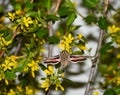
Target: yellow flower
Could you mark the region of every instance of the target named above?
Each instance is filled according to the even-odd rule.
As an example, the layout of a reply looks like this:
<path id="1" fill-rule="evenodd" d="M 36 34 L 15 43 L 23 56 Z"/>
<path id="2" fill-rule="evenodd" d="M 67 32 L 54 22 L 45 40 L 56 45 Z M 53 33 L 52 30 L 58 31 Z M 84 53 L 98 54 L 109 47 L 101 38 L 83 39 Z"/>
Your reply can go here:
<path id="1" fill-rule="evenodd" d="M 12 40 L 8 41 L 6 41 L 3 37 L 1 38 L 4 45 L 7 46 L 12 43 Z"/>
<path id="2" fill-rule="evenodd" d="M 63 91 L 64 91 L 64 87 L 62 86 L 60 85 L 62 84 L 56 84 L 55 90 L 58 91 L 58 87 L 59 88 Z"/>
<path id="3" fill-rule="evenodd" d="M 4 71 L 9 70 L 13 69 L 11 68 L 16 68 L 18 63 L 17 63 L 16 59 L 20 57 L 18 57 L 13 55 L 11 56 L 8 57 L 8 55 L 5 59 L 5 63 L 2 64 L 3 69 Z"/>
<path id="4" fill-rule="evenodd" d="M 117 57 L 119 60 L 120 56 L 120 52 L 118 55 L 117 53 Z"/>
<path id="5" fill-rule="evenodd" d="M 64 78 L 64 73 L 61 73 L 61 78 Z"/>
<path id="6" fill-rule="evenodd" d="M 15 91 L 13 89 L 9 89 L 11 90 L 6 94 L 9 95 L 16 95 Z"/>
<path id="7" fill-rule="evenodd" d="M 119 85 L 120 85 L 120 78 L 119 76 L 116 80 L 116 84 Z"/>
<path id="8" fill-rule="evenodd" d="M 14 12 L 18 15 L 22 15 L 23 14 L 22 10 L 18 10 Z"/>
<path id="9" fill-rule="evenodd" d="M 25 27 L 29 27 L 29 25 L 33 23 L 32 18 L 30 17 L 23 17 L 23 25 L 24 23 Z"/>
<path id="10" fill-rule="evenodd" d="M 69 44 L 70 43 L 72 43 L 73 39 L 74 39 L 72 35 L 70 34 L 67 35 L 69 36 L 64 36 L 64 41 Z"/>
<path id="11" fill-rule="evenodd" d="M 1 18 L 0 16 L 0 23 L 4 22 L 5 18 L 3 15 Z"/>
<path id="12" fill-rule="evenodd" d="M 5 84 L 8 85 L 9 83 L 7 79 L 5 79 Z"/>
<path id="13" fill-rule="evenodd" d="M 23 90 L 21 86 L 17 85 L 17 90 L 20 92 L 24 91 Z"/>
<path id="14" fill-rule="evenodd" d="M 25 91 L 26 95 L 33 95 L 33 90 L 27 86 L 25 87 L 26 93 Z"/>
<path id="15" fill-rule="evenodd" d="M 74 39 L 72 35 L 70 34 L 67 35 L 69 36 L 64 36 L 61 42 L 58 46 L 59 47 L 63 49 L 61 50 L 67 50 L 70 54 L 70 48 L 71 50 L 72 46 L 71 44 Z"/>
<path id="16" fill-rule="evenodd" d="M 31 63 L 30 63 L 27 65 L 31 68 L 32 76 L 35 77 L 34 71 L 38 71 L 39 69 L 38 62 L 33 60 L 32 59 Z"/>
<path id="17" fill-rule="evenodd" d="M 14 21 L 15 17 L 15 13 L 10 13 L 9 11 L 8 15 L 11 20 Z"/>
<path id="18" fill-rule="evenodd" d="M 65 50 L 69 52 L 70 53 L 71 46 L 67 43 L 66 42 L 62 42 L 57 46 L 63 49 L 61 50 Z"/>
<path id="19" fill-rule="evenodd" d="M 54 73 L 54 68 L 52 66 L 48 66 L 48 69 L 44 70 L 44 72 L 48 75 L 53 75 Z"/>
<path id="20" fill-rule="evenodd" d="M 46 78 L 45 83 L 44 81 L 41 85 L 41 88 L 45 88 L 45 91 L 47 91 L 50 86 L 50 80 Z"/>
<path id="21" fill-rule="evenodd" d="M 99 93 L 96 89 L 92 94 L 93 95 L 99 95 Z"/>
<path id="22" fill-rule="evenodd" d="M 108 29 L 110 32 L 110 34 L 114 33 L 118 33 L 116 32 L 120 31 L 120 28 L 115 26 L 116 25 L 111 25 L 113 26 L 109 26 Z"/>
<path id="23" fill-rule="evenodd" d="M 78 34 L 77 39 L 81 40 L 80 39 L 84 36 L 82 34 Z"/>
<path id="24" fill-rule="evenodd" d="M 87 50 L 87 47 L 85 46 L 80 46 L 78 47 L 82 50 Z"/>

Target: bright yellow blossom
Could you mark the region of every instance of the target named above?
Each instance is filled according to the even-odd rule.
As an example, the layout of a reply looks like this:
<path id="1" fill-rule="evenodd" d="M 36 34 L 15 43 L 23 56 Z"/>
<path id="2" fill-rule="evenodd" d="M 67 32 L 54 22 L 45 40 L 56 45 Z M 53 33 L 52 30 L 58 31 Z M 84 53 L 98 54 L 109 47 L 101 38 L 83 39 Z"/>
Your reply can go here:
<path id="1" fill-rule="evenodd" d="M 9 83 L 7 79 L 5 79 L 5 84 L 8 85 Z"/>
<path id="2" fill-rule="evenodd" d="M 28 65 L 31 69 L 32 76 L 35 77 L 34 71 L 38 71 L 39 69 L 38 62 L 33 60 L 32 59 L 31 63 L 28 64 Z"/>
<path id="3" fill-rule="evenodd" d="M 6 94 L 9 95 L 16 95 L 15 91 L 13 89 L 9 89 L 11 90 Z"/>
<path id="4" fill-rule="evenodd" d="M 17 63 L 16 59 L 20 57 L 17 57 L 13 55 L 11 56 L 7 56 L 5 59 L 5 63 L 2 64 L 3 69 L 4 71 L 9 70 L 13 69 L 11 68 L 16 68 L 18 63 Z"/>
<path id="5" fill-rule="evenodd" d="M 99 93 L 96 89 L 92 94 L 93 95 L 99 95 Z"/>
<path id="6" fill-rule="evenodd" d="M 21 86 L 17 85 L 17 90 L 20 92 L 24 91 L 23 90 Z"/>
<path id="7" fill-rule="evenodd" d="M 118 76 L 119 77 L 115 77 L 110 81 L 112 82 L 118 86 L 120 85 L 120 77 Z"/>
<path id="8" fill-rule="evenodd" d="M 115 26 L 116 25 L 111 25 L 113 26 L 109 26 L 108 29 L 110 32 L 110 34 L 117 33 L 119 30 L 120 32 L 120 28 Z"/>
<path id="9" fill-rule="evenodd" d="M 29 25 L 33 23 L 32 18 L 30 17 L 23 17 L 23 25 L 24 23 L 25 27 L 29 27 Z"/>
<path id="10" fill-rule="evenodd" d="M 41 88 L 45 88 L 45 91 L 47 91 L 50 86 L 50 81 L 47 77 L 44 83 L 43 81 L 42 85 L 41 83 Z"/>
<path id="11" fill-rule="evenodd" d="M 77 39 L 81 40 L 80 39 L 84 36 L 82 34 L 78 34 Z"/>
<path id="12" fill-rule="evenodd" d="M 26 92 L 25 91 L 26 94 L 24 95 L 33 95 L 33 89 L 29 88 L 31 87 L 26 86 L 25 88 Z"/>
<path id="13" fill-rule="evenodd" d="M 63 91 L 64 91 L 64 87 L 60 84 L 56 84 L 55 90 L 58 91 L 58 87 L 59 88 Z"/>
<path id="14" fill-rule="evenodd" d="M 8 15 L 11 20 L 14 21 L 15 17 L 15 13 L 10 13 L 9 11 Z"/>
<path id="15" fill-rule="evenodd" d="M 62 41 L 61 42 L 58 46 L 59 47 L 63 48 L 61 49 L 63 50 L 67 50 L 69 53 L 72 46 L 71 45 L 71 44 L 74 39 L 72 35 L 70 34 L 67 35 L 69 36 L 64 36 Z"/>
<path id="16" fill-rule="evenodd" d="M 72 35 L 70 34 L 67 35 L 69 36 L 64 36 L 64 41 L 69 44 L 70 43 L 72 43 L 73 39 L 74 39 Z"/>
<path id="17" fill-rule="evenodd" d="M 4 45 L 7 46 L 12 43 L 12 40 L 6 41 L 3 37 L 1 38 Z"/>
<path id="18" fill-rule="evenodd" d="M 61 78 L 64 78 L 64 73 L 61 73 Z"/>
<path id="19" fill-rule="evenodd" d="M 22 10 L 18 10 L 14 12 L 18 15 L 22 15 L 23 14 Z"/>
<path id="20" fill-rule="evenodd" d="M 118 55 L 117 53 L 117 58 L 120 59 L 120 52 Z"/>
<path id="21" fill-rule="evenodd" d="M 48 66 L 48 69 L 44 70 L 44 72 L 48 75 L 53 75 L 54 73 L 54 68 L 52 66 Z"/>
<path id="22" fill-rule="evenodd" d="M 78 47 L 82 50 L 87 50 L 87 47 L 82 45 Z"/>
<path id="23" fill-rule="evenodd" d="M 1 17 L 0 18 L 0 23 L 3 23 L 5 19 L 5 17 L 3 16 Z"/>

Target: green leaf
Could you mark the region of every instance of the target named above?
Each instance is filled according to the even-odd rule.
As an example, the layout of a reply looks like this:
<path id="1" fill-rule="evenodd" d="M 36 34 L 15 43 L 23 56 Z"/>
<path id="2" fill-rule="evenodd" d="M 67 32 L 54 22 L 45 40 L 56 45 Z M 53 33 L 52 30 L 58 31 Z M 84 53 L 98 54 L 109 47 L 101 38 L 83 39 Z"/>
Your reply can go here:
<path id="1" fill-rule="evenodd" d="M 45 0 L 45 3 L 44 3 L 47 10 L 49 10 L 50 9 L 52 4 L 52 0 Z"/>
<path id="2" fill-rule="evenodd" d="M 41 39 L 41 38 L 45 37 L 48 33 L 48 30 L 43 28 L 39 29 L 36 33 L 37 37 Z"/>
<path id="3" fill-rule="evenodd" d="M 88 24 L 97 23 L 97 18 L 92 14 L 91 14 L 86 17 L 84 19 Z"/>
<path id="4" fill-rule="evenodd" d="M 112 44 L 114 43 L 110 42 L 108 43 L 107 43 L 101 47 L 103 48 L 100 49 L 100 52 L 103 56 L 106 52 L 107 54 L 107 51 L 113 48 Z"/>
<path id="5" fill-rule="evenodd" d="M 19 3 L 13 3 L 13 6 L 15 10 L 22 10 L 21 4 Z"/>
<path id="6" fill-rule="evenodd" d="M 112 89 L 107 89 L 104 93 L 103 95 L 116 95 L 115 91 Z"/>
<path id="7" fill-rule="evenodd" d="M 60 62 L 57 64 L 55 64 L 55 68 L 59 68 L 61 66 Z"/>
<path id="8" fill-rule="evenodd" d="M 100 70 L 102 74 L 104 74 L 108 72 L 108 66 L 105 64 L 101 64 L 103 65 L 99 65 L 99 70 Z"/>
<path id="9" fill-rule="evenodd" d="M 69 14 L 66 22 L 68 27 L 70 25 L 71 25 L 75 19 L 77 17 L 75 13 L 70 13 L 72 14 Z"/>
<path id="10" fill-rule="evenodd" d="M 47 69 L 44 65 L 40 63 L 39 65 L 43 71 L 46 69 Z"/>
<path id="11" fill-rule="evenodd" d="M 7 71 L 5 72 L 5 76 L 8 80 L 12 80 L 16 78 L 17 77 L 15 73 L 12 71 Z"/>
<path id="12" fill-rule="evenodd" d="M 60 42 L 60 39 L 56 36 L 52 36 L 48 37 L 48 40 L 49 44 L 56 44 Z"/>
<path id="13" fill-rule="evenodd" d="M 114 88 L 114 90 L 116 93 L 118 95 L 120 94 L 120 86 L 118 86 Z"/>
<path id="14" fill-rule="evenodd" d="M 26 11 L 29 11 L 33 9 L 34 5 L 34 3 L 30 3 L 28 0 L 25 4 L 25 7 Z"/>
<path id="15" fill-rule="evenodd" d="M 25 16 L 27 17 L 32 16 L 30 17 L 35 17 L 39 14 L 38 13 L 34 11 L 30 11 L 26 13 Z"/>
<path id="16" fill-rule="evenodd" d="M 0 12 L 3 12 L 4 11 L 4 7 L 2 6 L 0 6 Z"/>
<path id="17" fill-rule="evenodd" d="M 63 80 L 66 84 L 73 85 L 75 83 L 73 81 L 67 78 L 63 78 Z"/>
<path id="18" fill-rule="evenodd" d="M 58 20 L 58 17 L 54 15 L 47 15 L 46 17 L 49 22 L 50 20 L 54 21 Z"/>
<path id="19" fill-rule="evenodd" d="M 83 0 L 83 3 L 86 7 L 90 8 L 94 8 L 98 5 L 99 1 L 100 0 Z"/>
<path id="20" fill-rule="evenodd" d="M 76 26 L 70 26 L 70 31 L 73 31 L 78 29 L 79 27 L 80 29 L 80 25 Z"/>
<path id="21" fill-rule="evenodd" d="M 98 23 L 99 27 L 102 29 L 103 29 L 107 30 L 108 24 L 105 18 L 104 17 L 100 17 Z"/>
<path id="22" fill-rule="evenodd" d="M 67 17 L 68 16 L 70 12 L 68 7 L 62 6 L 64 7 L 61 7 L 58 11 L 59 16 L 63 18 Z"/>

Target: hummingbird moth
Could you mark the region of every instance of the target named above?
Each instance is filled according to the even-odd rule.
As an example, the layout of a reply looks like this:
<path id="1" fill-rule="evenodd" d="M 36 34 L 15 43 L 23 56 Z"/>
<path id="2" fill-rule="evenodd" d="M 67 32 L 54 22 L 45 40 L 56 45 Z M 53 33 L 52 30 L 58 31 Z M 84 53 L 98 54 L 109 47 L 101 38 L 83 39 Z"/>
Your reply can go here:
<path id="1" fill-rule="evenodd" d="M 61 55 L 54 56 L 54 57 L 50 59 L 47 59 L 43 62 L 46 63 L 59 63 L 60 61 L 61 65 L 61 66 L 65 67 L 71 62 L 77 62 L 86 60 L 89 56 L 85 56 L 75 55 L 71 55 L 65 50 L 64 50 L 59 54 Z"/>

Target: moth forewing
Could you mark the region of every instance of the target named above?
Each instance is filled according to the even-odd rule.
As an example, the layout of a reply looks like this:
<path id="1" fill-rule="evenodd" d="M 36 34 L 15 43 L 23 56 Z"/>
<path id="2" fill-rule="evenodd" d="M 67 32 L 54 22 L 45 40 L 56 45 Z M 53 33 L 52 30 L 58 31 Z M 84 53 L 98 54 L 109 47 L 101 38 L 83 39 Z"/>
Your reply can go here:
<path id="1" fill-rule="evenodd" d="M 75 62 L 82 62 L 86 60 L 87 58 L 91 58 L 91 56 L 87 56 L 77 55 L 70 55 L 70 61 Z"/>

